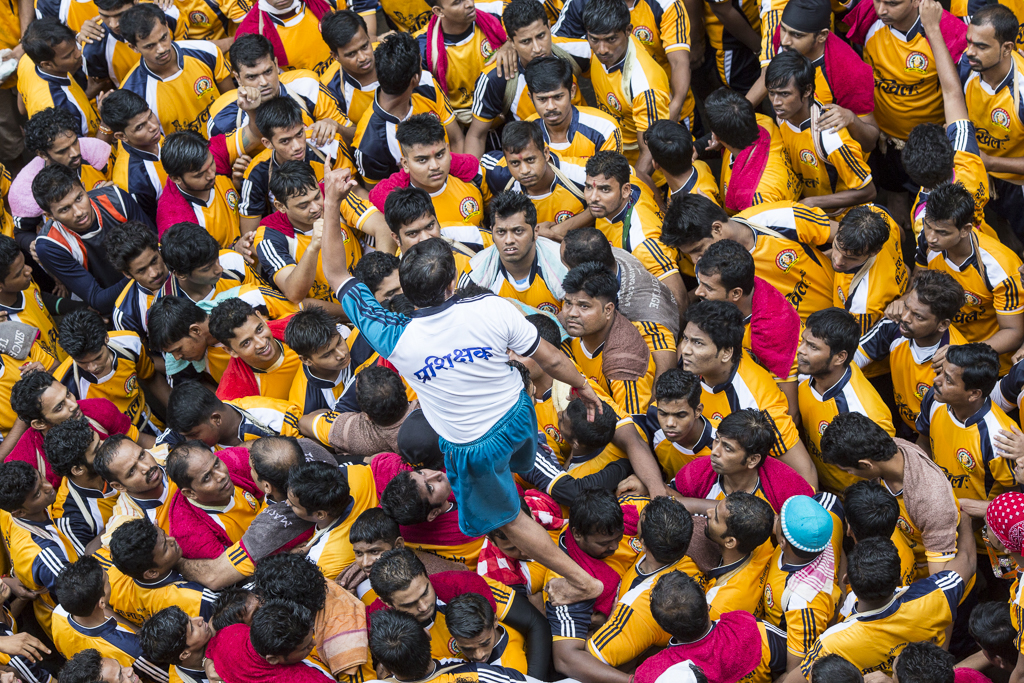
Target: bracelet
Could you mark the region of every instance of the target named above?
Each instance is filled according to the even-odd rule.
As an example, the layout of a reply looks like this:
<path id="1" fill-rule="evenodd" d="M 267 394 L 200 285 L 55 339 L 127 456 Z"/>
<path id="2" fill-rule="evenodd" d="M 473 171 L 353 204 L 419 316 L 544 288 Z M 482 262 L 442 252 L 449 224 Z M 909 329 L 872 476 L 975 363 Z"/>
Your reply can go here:
<path id="1" fill-rule="evenodd" d="M 101 123 L 98 127 L 98 132 L 105 134 L 112 134 L 113 130 L 104 124 Z"/>

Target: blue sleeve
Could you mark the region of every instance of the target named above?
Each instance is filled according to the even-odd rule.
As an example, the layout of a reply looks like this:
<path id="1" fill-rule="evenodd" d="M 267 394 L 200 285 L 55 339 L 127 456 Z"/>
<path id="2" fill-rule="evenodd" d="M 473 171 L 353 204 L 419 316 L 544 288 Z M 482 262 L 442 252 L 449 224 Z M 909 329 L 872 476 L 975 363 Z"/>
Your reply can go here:
<path id="1" fill-rule="evenodd" d="M 934 388 L 930 388 L 922 401 L 921 409 L 916 420 L 916 429 L 921 434 L 927 436 L 930 431 L 930 417 L 931 407 L 936 401 L 934 392 Z"/>
<path id="2" fill-rule="evenodd" d="M 58 279 L 66 285 L 74 294 L 104 315 L 112 313 L 117 298 L 129 281 L 126 277 L 111 287 L 102 288 L 93 276 L 68 253 L 59 247 L 53 246 L 49 239 L 38 239 L 36 243 L 37 253 L 41 263 L 50 274 L 59 274 Z M 147 219 L 146 223 L 151 225 Z"/>
<path id="3" fill-rule="evenodd" d="M 506 165 L 500 163 L 504 157 L 500 150 L 485 153 L 481 160 L 480 164 L 484 171 L 484 180 L 493 197 L 504 191 L 512 177 L 512 176 Z"/>
<path id="4" fill-rule="evenodd" d="M 70 506 L 65 511 L 63 516 L 54 520 L 54 524 L 62 534 L 70 540 L 79 556 L 85 555 L 85 547 L 97 536 L 96 532 L 83 516 L 76 506 Z"/>
<path id="5" fill-rule="evenodd" d="M 480 75 L 476 85 L 472 108 L 473 116 L 483 121 L 492 121 L 504 112 L 505 90 L 507 86 L 507 80 L 499 76 L 496 67 Z"/>
<path id="6" fill-rule="evenodd" d="M 899 324 L 887 318 L 883 318 L 880 322 L 861 338 L 860 347 L 871 360 L 878 360 L 888 356 L 892 342 L 901 335 L 899 331 Z"/>
<path id="7" fill-rule="evenodd" d="M 582 18 L 585 7 L 585 0 L 569 0 L 563 7 L 561 14 L 559 18 L 552 29 L 552 34 L 561 37 L 580 39 L 586 39 L 586 32 L 584 27 Z"/>
<path id="8" fill-rule="evenodd" d="M 947 570 L 948 571 L 941 571 L 931 576 L 928 580 L 933 581 L 937 587 L 941 589 L 945 595 L 954 621 L 955 621 L 958 607 L 965 591 L 965 583 L 960 575 L 956 572 Z"/>
<path id="9" fill-rule="evenodd" d="M 103 40 L 86 44 L 82 49 L 83 65 L 83 69 L 88 77 L 100 80 L 110 77 L 108 65 L 105 53 L 106 35 L 110 30 L 105 28 L 105 36 Z"/>
<path id="10" fill-rule="evenodd" d="M 266 195 L 268 183 L 266 175 L 262 168 L 266 164 L 261 164 L 253 169 L 242 181 L 241 194 L 241 200 L 238 211 L 240 216 L 251 217 L 261 217 L 267 214 L 266 207 Z"/>
<path id="11" fill-rule="evenodd" d="M 59 18 L 60 0 L 36 0 L 35 7 L 35 16 L 38 18 L 48 17 Z"/>
<path id="12" fill-rule="evenodd" d="M 420 47 L 422 64 L 422 69 L 427 69 L 427 32 L 423 30 L 423 32 L 415 36 Z"/>
<path id="13" fill-rule="evenodd" d="M 374 12 L 381 6 L 377 0 L 354 0 L 350 5 L 349 9 L 356 12 L 358 14 L 365 14 Z"/>
<path id="14" fill-rule="evenodd" d="M 927 267 L 927 260 L 928 248 L 923 229 L 918 237 L 915 253 L 915 262 L 917 266 Z"/>
<path id="15" fill-rule="evenodd" d="M 1017 362 L 1011 369 L 1008 374 L 999 381 L 998 389 L 1006 403 L 1012 406 L 1016 406 L 1017 400 L 1024 386 L 1024 362 Z"/>
<path id="16" fill-rule="evenodd" d="M 129 194 L 117 187 L 117 191 L 126 210 L 126 216 L 128 220 L 133 220 L 141 222 L 152 230 L 155 235 L 157 233 L 155 222 Z M 155 215 L 155 203 L 154 205 L 154 217 Z"/>
<path id="17" fill-rule="evenodd" d="M 946 131 L 947 137 L 953 147 L 954 151 L 961 151 L 980 156 L 980 149 L 977 141 L 975 128 L 972 122 L 968 120 L 957 120 L 947 126 Z"/>
<path id="18" fill-rule="evenodd" d="M 355 381 L 337 398 L 332 410 L 337 413 L 348 413 L 361 412 L 358 402 L 356 398 Z"/>
<path id="19" fill-rule="evenodd" d="M 550 626 L 552 636 L 569 639 L 587 640 L 590 627 L 593 610 L 595 603 L 594 599 L 582 602 L 574 603 L 568 605 L 554 606 L 549 602 L 545 600 L 545 613 Z"/>
<path id="20" fill-rule="evenodd" d="M 384 180 L 399 170 L 399 166 L 385 143 L 377 137 L 376 132 L 368 125 L 357 147 L 354 151 L 354 157 L 360 174 L 366 179 L 377 182 Z"/>
<path id="21" fill-rule="evenodd" d="M 210 138 L 223 134 L 226 135 L 232 133 L 237 129 L 235 125 L 237 118 L 237 105 L 233 104 L 229 104 L 210 117 L 207 127 Z M 243 122 L 246 117 L 243 116 Z"/>
<path id="22" fill-rule="evenodd" d="M 45 587 L 49 590 L 53 590 L 57 576 L 69 563 L 62 553 L 58 552 L 55 544 L 51 541 L 42 541 L 40 551 L 33 561 L 31 570 L 32 578 L 36 585 Z"/>
<path id="23" fill-rule="evenodd" d="M 386 311 L 376 299 L 368 288 L 355 278 L 351 278 L 338 289 L 337 296 L 348 318 L 375 351 L 385 358 L 390 356 L 410 321 L 408 317 Z"/>

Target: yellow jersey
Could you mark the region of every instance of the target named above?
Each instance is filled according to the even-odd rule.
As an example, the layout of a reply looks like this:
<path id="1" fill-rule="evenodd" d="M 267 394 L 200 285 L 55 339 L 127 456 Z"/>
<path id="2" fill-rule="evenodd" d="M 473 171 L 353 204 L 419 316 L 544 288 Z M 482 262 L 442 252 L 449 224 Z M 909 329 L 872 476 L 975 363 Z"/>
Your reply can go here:
<path id="1" fill-rule="evenodd" d="M 342 70 L 339 62 L 332 61 L 328 67 L 320 77 L 320 81 L 336 102 L 338 110 L 353 124 L 358 124 L 373 102 L 378 83 L 374 81 L 368 85 L 364 86 L 356 79 Z"/>
<path id="2" fill-rule="evenodd" d="M 631 34 L 630 43 L 623 61 L 609 68 L 599 62 L 591 70 L 591 78 L 599 108 L 614 118 L 622 133 L 622 143 L 624 152 L 632 164 L 636 163 L 639 151 L 637 139 L 657 120 L 668 118 L 671 87 L 668 76 L 663 68 L 654 60 L 635 36 Z M 692 104 L 689 112 L 683 111 L 684 117 L 692 114 Z"/>
<path id="3" fill-rule="evenodd" d="M 566 133 L 566 142 L 554 142 L 543 120 L 536 113 L 524 119 L 540 126 L 545 140 L 551 150 L 560 156 L 571 157 L 591 157 L 599 151 L 611 151 L 622 153 L 622 134 L 615 119 L 601 110 L 586 106 L 574 106 L 568 131 Z"/>
<path id="4" fill-rule="evenodd" d="M 95 137 L 100 123 L 98 113 L 78 82 L 67 74 L 58 76 L 44 72 L 30 60 L 27 55 L 22 55 L 17 70 L 17 88 L 21 95 L 29 118 L 46 108 L 52 107 L 66 110 L 71 114 L 76 122 L 76 131 L 80 136 Z"/>
<path id="5" fill-rule="evenodd" d="M 322 529 L 315 529 L 313 539 L 309 542 L 306 556 L 309 561 L 314 562 L 329 579 L 333 579 L 356 560 L 349 538 L 349 532 L 355 519 L 367 509 L 377 507 L 378 496 L 371 468 L 366 465 L 350 465 L 342 469 L 348 482 L 351 501 L 344 514 Z"/>
<path id="6" fill-rule="evenodd" d="M 778 127 L 770 118 L 761 114 L 756 114 L 757 125 L 767 131 L 770 136 L 770 147 L 768 160 L 760 178 L 751 202 L 751 206 L 757 206 L 764 203 L 799 199 L 802 188 L 800 178 L 793 172 L 792 163 Z M 723 147 L 720 186 L 720 196 L 724 199 L 727 195 L 734 159 L 732 153 Z"/>
<path id="7" fill-rule="evenodd" d="M 533 202 L 537 212 L 537 224 L 545 222 L 561 223 L 586 210 L 587 206 L 584 197 L 586 178 L 586 158 L 560 157 L 552 153 L 550 163 L 557 171 L 547 192 L 537 195 L 528 194 L 508 169 L 507 161 L 501 151 L 486 152 L 481 159 L 481 166 L 485 172 L 484 178 L 490 195 L 494 196 L 507 190 L 523 193 Z"/>
<path id="8" fill-rule="evenodd" d="M 257 229 L 253 243 L 265 280 L 276 283 L 276 277 L 294 269 L 302 258 L 311 243 L 312 235 L 295 229 L 293 235 L 289 237 L 284 233 L 262 223 Z M 316 275 L 307 295 L 309 298 L 332 302 L 337 301 L 324 273 L 322 252 L 318 252 L 317 257 Z M 362 246 L 352 229 L 342 223 L 342 237 L 345 247 L 347 267 L 351 273 L 362 256 Z"/>
<path id="9" fill-rule="evenodd" d="M 270 368 L 264 369 L 252 368 L 260 391 L 259 396 L 272 399 L 285 400 L 289 398 L 291 386 L 295 376 L 302 364 L 298 355 L 282 342 L 277 342 L 281 345 L 282 352 L 277 361 Z"/>
<path id="10" fill-rule="evenodd" d="M 98 14 L 97 7 L 94 0 L 35 0 L 35 7 L 36 17 L 55 17 L 68 26 L 76 33 L 80 31 L 84 22 L 89 19 L 95 18 Z"/>
<path id="11" fill-rule="evenodd" d="M 28 355 L 24 360 L 20 361 L 5 354 L 0 354 L 0 405 L 10 406 L 10 397 L 12 388 L 22 377 L 21 369 L 26 363 L 35 362 L 41 363 L 45 370 L 49 370 L 56 364 L 56 360 L 37 343 L 32 343 Z M 0 440 L 7 435 L 18 419 L 13 410 L 0 411 Z"/>
<path id="12" fill-rule="evenodd" d="M 983 81 L 979 72 L 969 71 L 964 83 L 964 92 L 969 116 L 976 132 L 976 141 L 981 150 L 991 156 L 1013 158 L 1024 156 L 1024 108 L 1015 93 L 1019 93 L 1024 86 L 1024 56 L 1013 51 L 1010 71 L 994 91 Z M 1017 184 L 1024 182 L 1024 175 L 1004 172 L 991 172 L 993 177 L 1013 182 Z"/>
<path id="13" fill-rule="evenodd" d="M 758 617 L 762 616 L 761 611 L 761 600 L 767 578 L 770 561 L 773 557 L 774 549 L 771 538 L 739 561 L 726 565 L 721 565 L 702 574 L 699 580 L 705 590 L 711 619 L 715 620 L 725 613 L 738 610 L 746 611 Z"/>
<path id="14" fill-rule="evenodd" d="M 491 194 L 484 180 L 483 167 L 473 181 L 467 182 L 450 174 L 442 188 L 430 194 L 442 236 L 455 240 L 477 251 L 493 244 L 489 230 L 483 226 L 484 208 L 490 202 Z"/>
<path id="15" fill-rule="evenodd" d="M 820 197 L 844 191 L 862 189 L 872 181 L 871 172 L 860 144 L 850 134 L 847 127 L 834 132 L 827 130 L 819 130 L 816 141 L 810 118 L 796 127 L 786 119 L 779 124 L 780 134 L 795 173 L 802 184 L 801 197 Z"/>
<path id="16" fill-rule="evenodd" d="M 309 70 L 315 72 L 318 76 L 323 74 L 329 65 L 334 61 L 329 48 L 323 40 L 311 38 L 320 34 L 320 19 L 303 4 L 299 5 L 298 14 L 286 20 L 282 20 L 270 13 L 265 14 L 275 25 L 276 31 L 284 48 L 288 63 L 283 67 L 286 71 L 295 70 Z"/>
<path id="17" fill-rule="evenodd" d="M 241 413 L 242 417 L 237 436 L 243 442 L 255 440 L 264 436 L 277 435 L 299 438 L 298 422 L 302 415 L 301 409 L 290 401 L 258 396 L 250 396 L 226 401 L 225 404 L 232 406 Z M 218 444 L 215 450 L 228 447 Z"/>
<path id="18" fill-rule="evenodd" d="M 50 509 L 54 523 L 65 538 L 71 542 L 75 550 L 80 556 L 85 554 L 85 547 L 97 536 L 102 534 L 119 496 L 118 491 L 105 482 L 102 490 L 83 488 L 64 476 L 58 489 L 56 498 Z"/>
<path id="19" fill-rule="evenodd" d="M 58 604 L 52 613 L 52 634 L 54 645 L 66 659 L 85 649 L 96 649 L 102 657 L 115 659 L 121 666 L 130 666 L 137 671 L 156 681 L 167 681 L 167 672 L 163 667 L 147 660 L 134 630 L 127 621 L 122 623 L 116 616 L 111 616 L 100 626 L 86 627 L 76 622 L 74 617 Z"/>
<path id="20" fill-rule="evenodd" d="M 603 345 L 592 352 L 585 347 L 580 338 L 574 337 L 563 343 L 562 349 L 577 365 L 583 374 L 594 382 L 612 397 L 622 412 L 629 415 L 646 413 L 653 396 L 653 391 L 655 364 L 652 356 L 648 353 L 647 366 L 644 374 L 633 379 L 611 379 L 605 373 L 603 351 Z"/>
<path id="21" fill-rule="evenodd" d="M 452 107 L 457 110 L 471 108 L 477 80 L 485 68 L 486 64 L 501 46 L 492 44 L 474 22 L 467 31 L 459 35 L 444 34 L 443 39 L 447 57 L 447 65 L 446 82 L 441 84 L 450 101 Z M 427 26 L 412 34 L 419 42 L 423 59 L 425 65 L 428 49 Z"/>
<path id="22" fill-rule="evenodd" d="M 204 201 L 182 190 L 180 195 L 194 211 L 195 222 L 206 229 L 208 233 L 216 239 L 222 249 L 230 249 L 240 236 L 239 217 L 240 198 L 229 175 L 217 175 L 214 186 L 211 190 L 208 199 Z"/>
<path id="23" fill-rule="evenodd" d="M 649 189 L 636 176 L 631 176 L 631 196 L 617 214 L 596 219 L 595 227 L 607 237 L 612 246 L 624 249 L 636 257 L 652 275 L 662 280 L 678 272 L 677 262 L 679 258 L 676 250 L 661 242 L 661 229 L 663 217 Z"/>

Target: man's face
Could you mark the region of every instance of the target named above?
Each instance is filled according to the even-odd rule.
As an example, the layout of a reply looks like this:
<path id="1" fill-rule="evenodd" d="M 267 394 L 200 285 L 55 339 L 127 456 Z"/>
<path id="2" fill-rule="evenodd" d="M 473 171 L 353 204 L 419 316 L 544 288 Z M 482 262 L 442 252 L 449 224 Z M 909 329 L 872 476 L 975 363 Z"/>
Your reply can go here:
<path id="1" fill-rule="evenodd" d="M 188 335 L 168 345 L 163 351 L 171 355 L 177 360 L 197 361 L 202 360 L 208 347 L 206 343 L 199 337 L 198 333 L 193 325 Z"/>
<path id="2" fill-rule="evenodd" d="M 587 535 L 583 535 L 574 530 L 570 530 L 580 549 L 595 559 L 602 560 L 611 556 L 616 552 L 623 538 L 624 534 L 621 530 L 617 533 L 608 534 L 600 533 L 595 533 Z"/>
<path id="3" fill-rule="evenodd" d="M 398 269 L 397 268 L 390 274 L 382 279 L 380 283 L 374 292 L 374 296 L 377 301 L 382 304 L 402 292 Z M 401 244 L 403 251 L 405 251 L 405 245 Z M 436 226 L 436 220 L 432 220 L 434 226 Z"/>
<path id="4" fill-rule="evenodd" d="M 194 193 L 204 193 L 213 189 L 217 177 L 214 155 L 210 153 L 202 167 L 196 172 L 189 172 L 184 174 L 180 179 L 181 184 L 187 192 Z"/>
<path id="5" fill-rule="evenodd" d="M 213 630 L 209 622 L 200 617 L 195 617 L 190 619 L 186 632 L 186 650 L 192 653 L 204 651 L 205 647 L 212 638 L 214 634 Z"/>
<path id="6" fill-rule="evenodd" d="M 81 155 L 79 137 L 77 132 L 69 130 L 56 136 L 50 148 L 42 155 L 46 164 L 62 165 L 76 171 L 80 169 L 84 159 Z"/>
<path id="7" fill-rule="evenodd" d="M 741 472 L 748 468 L 748 455 L 745 450 L 736 440 L 718 435 L 714 440 L 710 457 L 710 463 L 714 471 L 720 475 L 733 475 Z"/>
<path id="8" fill-rule="evenodd" d="M 2 283 L 2 291 L 11 293 L 23 291 L 29 287 L 32 281 L 32 269 L 27 263 L 23 253 L 19 252 L 12 263 L 6 278 Z"/>
<path id="9" fill-rule="evenodd" d="M 272 132 L 272 139 L 263 138 L 264 147 L 273 148 L 276 160 L 280 163 L 291 160 L 303 161 L 306 153 L 306 143 L 305 126 L 301 122 L 290 128 L 275 128 Z"/>
<path id="10" fill-rule="evenodd" d="M 371 568 L 383 553 L 396 547 L 384 540 L 379 540 L 372 543 L 359 542 L 353 543 L 353 550 L 355 557 L 355 563 L 368 574 Z"/>
<path id="11" fill-rule="evenodd" d="M 293 492 L 289 491 L 286 497 L 287 502 L 291 508 L 294 515 L 302 520 L 313 523 L 317 523 L 322 520 L 316 515 L 316 510 L 309 510 L 303 507 Z"/>
<path id="12" fill-rule="evenodd" d="M 507 538 L 502 539 L 493 534 L 488 536 L 490 540 L 495 546 L 499 550 L 511 559 L 519 561 L 531 561 L 533 558 L 522 551 Z"/>
<path id="13" fill-rule="evenodd" d="M 186 474 L 191 481 L 190 489 L 193 495 L 189 497 L 197 503 L 204 505 L 227 505 L 234 494 L 234 486 L 225 463 L 211 451 L 203 449 L 193 449 L 189 454 L 189 466 Z"/>
<path id="14" fill-rule="evenodd" d="M 440 0 L 434 11 L 439 10 L 442 15 L 457 23 L 468 23 L 475 20 L 476 10 L 474 0 Z"/>
<path id="15" fill-rule="evenodd" d="M 235 330 L 235 335 L 230 341 L 229 350 L 233 356 L 240 358 L 251 366 L 260 367 L 269 367 L 276 359 L 280 353 L 280 348 L 274 338 L 270 329 L 260 315 L 254 312 L 243 325 Z"/>
<path id="16" fill-rule="evenodd" d="M 999 64 L 1010 52 L 1014 48 L 999 43 L 995 35 L 994 27 L 987 23 L 980 26 L 968 24 L 966 37 L 967 47 L 964 53 L 970 66 L 973 71 L 982 72 L 992 68 Z"/>
<path id="17" fill-rule="evenodd" d="M 701 272 L 697 272 L 698 286 L 694 294 L 701 299 L 712 301 L 736 301 L 742 296 L 742 292 L 738 289 L 729 290 L 722 283 L 720 273 L 708 274 Z"/>
<path id="18" fill-rule="evenodd" d="M 824 340 L 813 335 L 808 327 L 803 331 L 797 352 L 797 358 L 798 372 L 803 375 L 820 376 L 829 371 L 832 359 L 830 347 Z"/>
<path id="19" fill-rule="evenodd" d="M 304 364 L 308 365 L 316 372 L 323 374 L 336 374 L 351 363 L 351 357 L 349 349 L 345 341 L 340 334 L 335 334 L 326 346 L 315 351 L 313 356 L 302 358 Z"/>
<path id="20" fill-rule="evenodd" d="M 104 378 L 112 372 L 113 368 L 114 353 L 105 345 L 95 352 L 85 354 L 74 360 L 81 370 L 92 375 L 97 378 Z"/>
<path id="21" fill-rule="evenodd" d="M 39 473 L 34 489 L 28 494 L 20 507 L 23 516 L 28 517 L 35 515 L 47 509 L 56 499 L 56 491 L 53 487 L 43 475 Z"/>
<path id="22" fill-rule="evenodd" d="M 176 57 L 175 51 L 172 44 L 172 35 L 167 26 L 161 22 L 157 22 L 150 34 L 144 37 L 138 37 L 137 43 L 131 46 L 139 53 L 151 69 L 160 69 L 168 66 Z"/>
<path id="23" fill-rule="evenodd" d="M 300 662 L 310 655 L 315 645 L 315 635 L 312 628 L 309 633 L 302 643 L 291 653 L 283 660 L 282 664 L 294 664 Z"/>
<path id="24" fill-rule="evenodd" d="M 233 73 L 239 86 L 245 86 L 260 89 L 261 100 L 265 102 L 279 95 L 280 90 L 279 71 L 276 59 L 268 55 L 260 59 L 252 66 L 238 65 L 238 70 Z"/>
<path id="25" fill-rule="evenodd" d="M 422 499 L 426 500 L 432 509 L 440 508 L 446 504 L 451 491 L 450 483 L 445 473 L 435 470 L 423 469 L 409 473 L 416 485 Z"/>
<path id="26" fill-rule="evenodd" d="M 50 204 L 49 211 L 52 218 L 71 230 L 82 233 L 88 232 L 95 219 L 95 214 L 87 193 L 82 184 L 74 184 L 70 192 L 61 199 Z"/>
<path id="27" fill-rule="evenodd" d="M 938 331 L 940 322 L 929 306 L 921 302 L 916 289 L 913 289 L 905 300 L 905 309 L 900 321 L 900 331 L 903 336 L 910 339 L 920 339 L 931 335 Z"/>
<path id="28" fill-rule="evenodd" d="M 353 38 L 344 46 L 338 49 L 334 54 L 335 59 L 339 62 L 343 71 L 356 78 L 370 74 L 375 70 L 374 54 L 371 42 L 365 30 L 360 28 Z"/>
<path id="29" fill-rule="evenodd" d="M 614 311 L 614 304 L 610 302 L 605 303 L 582 290 L 578 292 L 565 294 L 563 306 L 563 323 L 569 335 L 575 337 L 582 337 L 600 331 L 606 326 Z"/>
<path id="30" fill-rule="evenodd" d="M 115 138 L 121 136 L 127 144 L 137 148 L 143 148 L 158 144 L 162 136 L 159 121 L 154 112 L 150 109 L 132 118 L 126 126 L 124 133 L 115 134 Z"/>
<path id="31" fill-rule="evenodd" d="M 160 289 L 167 280 L 169 273 L 160 253 L 154 248 L 146 248 L 143 253 L 127 262 L 127 275 L 137 281 L 139 285 L 154 292 Z"/>
<path id="32" fill-rule="evenodd" d="M 968 398 L 968 392 L 965 387 L 963 379 L 963 369 L 947 361 L 943 363 L 942 371 L 937 374 L 932 384 L 936 399 L 943 403 L 952 404 L 964 403 Z"/>
<path id="33" fill-rule="evenodd" d="M 75 40 L 69 40 L 54 46 L 54 58 L 50 62 L 53 66 L 53 70 L 59 74 L 74 74 L 82 65 L 82 53 Z"/>
<path id="34" fill-rule="evenodd" d="M 47 426 L 54 426 L 68 419 L 79 419 L 84 415 L 78 405 L 77 400 L 68 388 L 56 381 L 40 395 L 41 411 Z"/>
<path id="35" fill-rule="evenodd" d="M 463 638 L 455 637 L 456 643 L 464 660 L 471 662 L 481 662 L 486 663 L 490 658 L 495 644 L 499 641 L 500 635 L 496 623 L 489 628 L 485 628 L 481 634 L 475 638 Z"/>
<path id="36" fill-rule="evenodd" d="M 791 78 L 785 86 L 768 89 L 768 96 L 776 116 L 781 119 L 793 119 L 799 115 L 803 107 L 804 101 L 795 83 L 795 78 Z"/>
<path id="37" fill-rule="evenodd" d="M 440 227 L 435 214 L 429 213 L 408 224 L 402 226 L 397 236 L 397 240 L 403 253 L 407 253 L 413 246 L 425 240 L 441 236 Z M 397 269 L 394 275 L 398 277 Z"/>
<path id="38" fill-rule="evenodd" d="M 831 258 L 833 267 L 836 272 L 848 273 L 859 269 L 873 254 L 869 252 L 862 254 L 856 254 L 846 251 L 834 242 L 831 254 Z"/>
<path id="39" fill-rule="evenodd" d="M 552 40 L 550 30 L 547 21 L 538 19 L 532 23 L 517 30 L 512 37 L 513 46 L 524 67 L 535 59 L 550 56 L 552 52 Z"/>
<path id="40" fill-rule="evenodd" d="M 689 433 L 695 422 L 699 419 L 701 412 L 701 406 L 695 409 L 684 399 L 662 399 L 657 402 L 657 416 L 660 427 L 668 440 L 677 443 Z"/>
<path id="41" fill-rule="evenodd" d="M 137 495 L 147 493 L 159 488 L 163 485 L 163 471 L 150 453 L 134 442 L 126 439 L 121 441 L 114 455 L 109 464 L 109 468 L 117 483 L 115 485 L 131 495 Z"/>
<path id="42" fill-rule="evenodd" d="M 725 543 L 725 537 L 727 533 L 727 521 L 730 515 L 725 499 L 718 501 L 716 505 L 707 511 L 707 516 L 708 520 L 705 529 L 705 536 L 720 547 L 724 547 Z"/>
<path id="43" fill-rule="evenodd" d="M 196 286 L 211 287 L 217 285 L 223 274 L 223 268 L 218 258 L 203 266 L 195 269 L 188 274 L 187 280 Z"/>
<path id="44" fill-rule="evenodd" d="M 311 225 L 323 216 L 323 196 L 318 187 L 311 187 L 298 196 L 288 197 L 283 203 L 275 199 L 275 206 L 279 210 L 283 208 L 286 214 L 293 224 L 304 225 Z"/>
<path id="45" fill-rule="evenodd" d="M 709 372 L 713 372 L 720 364 L 720 352 L 712 341 L 710 336 L 693 323 L 687 323 L 679 343 L 679 353 L 683 369 L 698 375 L 702 375 Z"/>
<path id="46" fill-rule="evenodd" d="M 502 263 L 507 265 L 532 262 L 535 254 L 536 226 L 530 226 L 527 222 L 524 213 L 518 213 L 507 218 L 495 217 L 492 235 Z"/>
<path id="47" fill-rule="evenodd" d="M 611 67 L 621 61 L 625 56 L 628 44 L 628 38 L 632 30 L 632 25 L 627 32 L 615 32 L 607 34 L 599 34 L 587 33 L 587 38 L 594 56 L 606 67 Z"/>
<path id="48" fill-rule="evenodd" d="M 121 17 L 134 5 L 133 1 L 116 9 L 108 11 L 97 7 L 97 11 L 103 22 L 103 24 L 109 28 L 112 33 L 119 34 L 119 24 Z"/>
<path id="49" fill-rule="evenodd" d="M 159 578 L 166 575 L 176 564 L 182 558 L 182 550 L 174 538 L 166 534 L 163 529 L 158 527 L 158 536 L 153 556 L 153 561 Z"/>
<path id="50" fill-rule="evenodd" d="M 809 57 L 815 52 L 815 44 L 819 42 L 819 33 L 808 33 L 797 31 L 788 26 L 784 23 L 780 22 L 780 46 L 784 49 L 796 51 L 805 56 Z M 821 43 L 825 39 L 823 35 Z"/>
<path id="51" fill-rule="evenodd" d="M 879 19 L 887 26 L 900 28 L 911 22 L 917 17 L 918 13 L 919 0 L 873 0 L 874 8 Z"/>
<path id="52" fill-rule="evenodd" d="M 540 186 L 547 173 L 549 157 L 547 150 L 538 149 L 536 145 L 532 142 L 523 149 L 516 153 L 505 153 L 505 157 L 508 168 L 513 177 L 521 184 L 524 189 L 535 194 L 548 191 L 550 188 Z"/>
<path id="53" fill-rule="evenodd" d="M 221 438 L 221 423 L 215 414 L 209 419 L 200 423 L 193 429 L 182 435 L 187 439 L 201 441 L 212 448 L 220 442 Z"/>
<path id="54" fill-rule="evenodd" d="M 937 221 L 924 217 L 923 222 L 923 232 L 929 251 L 944 251 L 956 247 L 964 239 L 969 239 L 969 231 L 958 228 L 952 220 Z"/>
<path id="55" fill-rule="evenodd" d="M 689 255 L 692 262 L 697 263 L 700 259 L 707 248 L 709 246 L 716 241 L 713 237 L 709 237 L 679 248 L 679 251 L 684 254 Z"/>
<path id="56" fill-rule="evenodd" d="M 101 658 L 100 680 L 104 683 L 141 683 L 140 679 L 131 666 L 122 666 L 117 660 L 107 657 Z"/>
<path id="57" fill-rule="evenodd" d="M 402 168 L 407 171 L 415 185 L 431 193 L 441 190 L 447 180 L 450 169 L 451 161 L 450 151 L 447 142 L 439 141 L 429 145 L 421 144 L 412 145 L 408 148 L 402 147 Z"/>
<path id="58" fill-rule="evenodd" d="M 597 218 L 611 218 L 619 212 L 630 196 L 632 190 L 631 183 L 621 184 L 616 180 L 603 175 L 599 176 L 588 176 L 585 181 L 584 198 L 593 216 Z"/>
<path id="59" fill-rule="evenodd" d="M 530 92 L 535 108 L 546 125 L 553 128 L 564 126 L 571 115 L 572 107 L 572 93 L 567 89 L 562 87 L 557 90 L 541 93 Z"/>
<path id="60" fill-rule="evenodd" d="M 421 574 L 414 577 L 407 588 L 393 593 L 391 597 L 391 606 L 397 610 L 411 615 L 422 625 L 426 626 L 433 621 L 436 610 L 436 594 L 426 575 Z"/>

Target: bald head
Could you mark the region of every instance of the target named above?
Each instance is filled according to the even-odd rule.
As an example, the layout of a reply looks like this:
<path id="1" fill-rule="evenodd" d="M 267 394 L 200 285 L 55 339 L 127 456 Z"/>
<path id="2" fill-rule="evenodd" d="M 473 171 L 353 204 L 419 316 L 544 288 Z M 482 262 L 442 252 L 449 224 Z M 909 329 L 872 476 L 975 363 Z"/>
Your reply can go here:
<path id="1" fill-rule="evenodd" d="M 255 440 L 250 447 L 250 463 L 254 480 L 270 498 L 276 501 L 285 500 L 287 495 L 287 483 L 290 470 L 306 460 L 304 452 L 298 440 L 292 437 L 268 436 Z"/>

